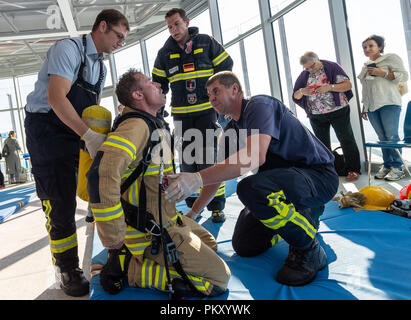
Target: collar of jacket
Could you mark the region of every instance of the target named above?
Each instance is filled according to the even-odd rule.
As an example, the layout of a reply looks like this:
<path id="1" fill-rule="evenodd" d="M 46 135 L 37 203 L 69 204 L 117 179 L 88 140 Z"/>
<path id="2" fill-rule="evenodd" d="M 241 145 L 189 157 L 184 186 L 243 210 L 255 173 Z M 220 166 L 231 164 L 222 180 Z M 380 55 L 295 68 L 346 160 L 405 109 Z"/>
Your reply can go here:
<path id="1" fill-rule="evenodd" d="M 188 30 L 190 35 L 190 39 L 191 39 L 199 34 L 199 28 L 197 27 L 189 27 Z M 165 45 L 165 47 L 173 46 L 177 46 L 179 49 L 179 47 L 176 41 L 170 36 L 166 42 Z"/>

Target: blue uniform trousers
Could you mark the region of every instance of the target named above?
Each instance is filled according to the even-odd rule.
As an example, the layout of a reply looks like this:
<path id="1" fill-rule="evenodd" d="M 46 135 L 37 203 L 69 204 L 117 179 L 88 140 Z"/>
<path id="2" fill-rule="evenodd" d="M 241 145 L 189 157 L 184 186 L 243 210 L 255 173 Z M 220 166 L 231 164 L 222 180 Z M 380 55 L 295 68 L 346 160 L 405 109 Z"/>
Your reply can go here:
<path id="1" fill-rule="evenodd" d="M 300 168 L 294 167 L 269 169 L 247 177 L 240 181 L 237 187 L 237 195 L 246 208 L 241 213 L 236 224 L 233 236 L 233 247 L 238 254 L 244 256 L 256 256 L 277 243 L 281 238 L 294 247 L 305 249 L 311 245 L 319 225 L 319 218 L 324 210 L 324 206 L 337 193 L 339 180 L 332 163 L 308 168 Z"/>

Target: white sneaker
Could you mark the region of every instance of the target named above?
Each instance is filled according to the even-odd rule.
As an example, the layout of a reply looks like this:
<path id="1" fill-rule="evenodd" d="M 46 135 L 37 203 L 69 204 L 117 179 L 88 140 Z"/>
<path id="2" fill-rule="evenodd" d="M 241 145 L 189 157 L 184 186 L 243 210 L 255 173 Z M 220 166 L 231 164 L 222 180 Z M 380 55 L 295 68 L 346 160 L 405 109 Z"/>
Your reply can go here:
<path id="1" fill-rule="evenodd" d="M 379 170 L 374 177 L 376 179 L 384 179 L 386 176 L 391 170 L 390 168 L 387 168 L 383 165 L 382 165 Z"/>
<path id="2" fill-rule="evenodd" d="M 390 181 L 396 181 L 402 179 L 404 176 L 405 178 L 405 173 L 403 169 L 399 168 L 391 168 L 390 172 L 386 175 L 384 179 Z"/>

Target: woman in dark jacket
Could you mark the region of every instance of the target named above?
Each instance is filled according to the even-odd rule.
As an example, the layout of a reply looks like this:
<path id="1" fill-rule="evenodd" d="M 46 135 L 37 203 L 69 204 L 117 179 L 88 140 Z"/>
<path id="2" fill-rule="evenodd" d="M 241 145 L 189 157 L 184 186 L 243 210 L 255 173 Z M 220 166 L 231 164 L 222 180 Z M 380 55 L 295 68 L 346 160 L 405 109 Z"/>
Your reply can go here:
<path id="1" fill-rule="evenodd" d="M 5 157 L 6 163 L 7 172 L 10 176 L 10 183 L 19 183 L 19 177 L 21 170 L 21 164 L 19 155 L 19 151 L 21 151 L 18 141 L 16 139 L 16 135 L 14 131 L 9 131 L 9 137 L 5 140 L 3 149 L 2 154 Z"/>

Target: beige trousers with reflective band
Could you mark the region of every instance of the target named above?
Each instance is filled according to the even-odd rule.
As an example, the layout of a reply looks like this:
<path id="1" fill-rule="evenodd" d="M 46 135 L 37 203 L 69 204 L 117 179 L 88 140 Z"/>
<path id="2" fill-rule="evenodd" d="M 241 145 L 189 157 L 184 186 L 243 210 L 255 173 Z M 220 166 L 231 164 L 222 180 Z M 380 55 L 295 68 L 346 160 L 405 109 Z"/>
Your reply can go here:
<path id="1" fill-rule="evenodd" d="M 204 228 L 189 218 L 183 217 L 183 226 L 175 226 L 167 228 L 170 235 L 176 245 L 181 265 L 188 276 L 197 289 L 207 295 L 209 295 L 215 285 L 221 288 L 226 288 L 231 274 L 227 265 L 216 253 L 217 245 L 213 236 Z M 149 288 L 153 287 L 160 290 L 166 290 L 167 279 L 165 270 L 162 250 L 156 255 L 151 255 L 151 246 L 145 250 L 143 262 L 133 257 L 129 264 L 128 277 L 130 286 L 136 286 L 144 288 Z M 180 277 L 170 263 L 169 265 L 171 278 Z"/>

